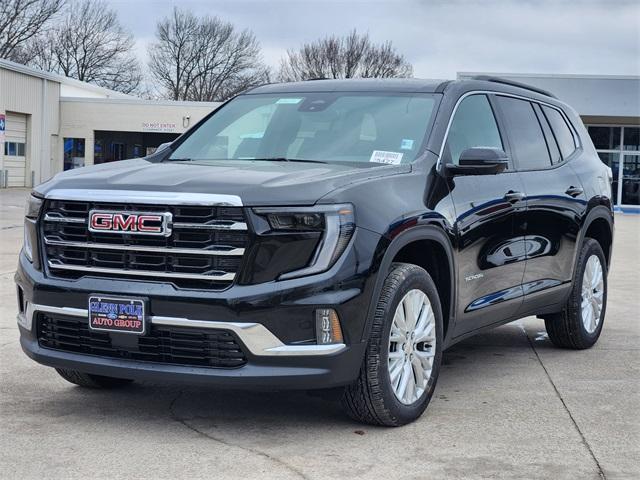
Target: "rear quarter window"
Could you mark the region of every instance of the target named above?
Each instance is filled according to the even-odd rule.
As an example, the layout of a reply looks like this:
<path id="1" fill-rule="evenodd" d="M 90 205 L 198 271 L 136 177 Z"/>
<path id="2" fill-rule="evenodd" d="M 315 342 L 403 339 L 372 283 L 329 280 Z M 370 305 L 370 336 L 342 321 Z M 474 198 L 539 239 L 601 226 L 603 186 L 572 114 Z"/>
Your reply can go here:
<path id="1" fill-rule="evenodd" d="M 545 115 L 550 124 L 563 157 L 565 159 L 571 155 L 576 149 L 574 137 L 562 114 L 556 109 L 543 105 L 542 108 Z"/>
<path id="2" fill-rule="evenodd" d="M 547 145 L 551 158 L 553 164 L 561 163 L 563 159 L 556 140 L 549 123 L 542 111 L 540 105 L 536 103 L 533 103 L 534 109 L 540 124 L 543 130 Z"/>

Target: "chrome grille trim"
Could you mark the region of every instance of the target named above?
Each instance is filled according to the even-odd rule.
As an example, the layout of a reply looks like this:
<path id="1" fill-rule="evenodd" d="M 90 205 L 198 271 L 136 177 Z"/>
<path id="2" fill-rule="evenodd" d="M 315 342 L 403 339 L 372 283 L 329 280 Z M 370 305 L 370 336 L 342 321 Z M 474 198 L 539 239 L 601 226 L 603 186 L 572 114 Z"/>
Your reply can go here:
<path id="1" fill-rule="evenodd" d="M 177 222 L 167 224 L 171 227 L 175 229 L 211 230 L 247 230 L 247 224 L 243 222 L 235 222 L 231 221 L 227 222 L 222 221 L 220 222 L 206 224 L 190 223 Z M 68 223 L 87 224 L 87 218 L 82 217 L 67 217 L 60 214 L 54 214 L 46 213 L 44 219 L 44 220 L 50 222 Z"/>
<path id="2" fill-rule="evenodd" d="M 45 194 L 46 199 L 54 200 L 77 201 L 100 203 L 109 203 L 165 205 L 223 206 L 244 206 L 241 199 L 238 195 L 216 194 L 154 191 L 83 189 L 53 189 Z"/>
<path id="3" fill-rule="evenodd" d="M 224 222 L 206 224 L 186 223 L 177 222 L 172 224 L 174 229 L 183 229 L 206 230 L 247 230 L 247 224 L 243 222 L 234 222 L 222 223 Z"/>
<path id="4" fill-rule="evenodd" d="M 44 217 L 44 221 L 52 222 L 69 223 L 78 223 L 87 224 L 87 218 L 75 217 L 66 217 L 58 213 L 54 215 L 55 214 L 46 213 Z"/>
<path id="5" fill-rule="evenodd" d="M 167 282 L 180 289 L 203 289 L 220 290 L 230 286 L 239 274 L 250 237 L 245 210 L 234 201 L 225 202 L 220 199 L 227 196 L 206 195 L 198 196 L 201 201 L 196 201 L 194 193 L 172 199 L 175 192 L 151 192 L 149 197 L 154 201 L 136 202 L 137 197 L 124 198 L 117 192 L 113 195 L 106 190 L 70 193 L 61 190 L 45 201 L 41 224 L 40 241 L 44 251 L 44 265 L 48 267 L 48 273 L 55 277 L 74 279 L 89 276 L 105 278 L 120 278 Z M 162 214 L 171 215 L 171 221 L 167 221 L 167 230 L 172 230 L 170 235 L 153 237 L 134 232 L 117 235 L 110 235 L 117 232 L 96 232 L 89 228 L 91 211 Z M 150 192 L 137 192 L 142 196 Z M 212 204 L 216 197 L 220 202 Z"/>
<path id="6" fill-rule="evenodd" d="M 74 271 L 110 274 L 116 277 L 120 275 L 135 276 L 151 277 L 169 279 L 180 279 L 197 280 L 218 281 L 229 282 L 233 281 L 235 277 L 235 273 L 229 273 L 222 271 L 217 271 L 212 274 L 200 274 L 173 272 L 160 272 L 141 270 L 132 270 L 97 267 L 92 266 L 88 267 L 77 265 L 66 264 L 50 261 L 49 259 L 48 264 L 49 268 L 54 269 Z"/>
<path id="7" fill-rule="evenodd" d="M 223 245 L 218 246 L 214 249 L 207 250 L 203 249 L 178 248 L 168 247 L 160 247 L 136 245 L 123 245 L 98 243 L 76 242 L 66 241 L 53 239 L 45 236 L 43 242 L 47 245 L 82 248 L 112 250 L 125 251 L 133 249 L 137 251 L 158 253 L 181 254 L 217 256 L 241 256 L 246 252 L 244 248 L 227 247 Z"/>

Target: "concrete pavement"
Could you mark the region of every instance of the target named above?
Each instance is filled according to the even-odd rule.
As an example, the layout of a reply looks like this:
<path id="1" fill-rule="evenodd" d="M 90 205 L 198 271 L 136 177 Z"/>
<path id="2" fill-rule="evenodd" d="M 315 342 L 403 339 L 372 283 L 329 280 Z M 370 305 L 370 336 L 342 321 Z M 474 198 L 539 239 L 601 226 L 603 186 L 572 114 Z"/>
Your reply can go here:
<path id="1" fill-rule="evenodd" d="M 398 429 L 374 428 L 349 421 L 332 398 L 298 392 L 233 392 L 193 386 L 137 383 L 129 388 L 109 392 L 89 391 L 68 384 L 52 370 L 34 363 L 23 354 L 17 340 L 15 289 L 12 278 L 22 238 L 22 217 L 26 190 L 0 190 L 0 478 L 53 478 L 57 479 L 106 478 L 262 478 L 285 479 L 371 478 L 476 478 L 633 479 L 640 477 L 640 216 L 616 216 L 617 227 L 605 325 L 599 344 L 587 351 L 556 350 L 548 341 L 542 321 L 529 317 L 465 341 L 446 352 L 436 393 L 425 415 L 413 424 Z"/>

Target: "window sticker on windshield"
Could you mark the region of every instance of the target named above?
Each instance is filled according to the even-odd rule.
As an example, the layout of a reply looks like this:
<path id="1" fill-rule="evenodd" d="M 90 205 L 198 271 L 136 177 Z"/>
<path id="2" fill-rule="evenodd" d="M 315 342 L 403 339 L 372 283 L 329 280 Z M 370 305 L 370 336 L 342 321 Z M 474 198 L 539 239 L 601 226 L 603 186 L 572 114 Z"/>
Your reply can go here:
<path id="1" fill-rule="evenodd" d="M 279 104 L 296 104 L 302 101 L 302 98 L 280 98 L 274 103 Z"/>
<path id="2" fill-rule="evenodd" d="M 402 139 L 400 147 L 400 149 L 407 150 L 411 150 L 413 147 L 414 141 L 411 139 Z"/>
<path id="3" fill-rule="evenodd" d="M 374 150 L 370 158 L 370 162 L 373 162 L 393 165 L 400 164 L 404 153 L 399 152 L 395 152 L 383 151 Z"/>

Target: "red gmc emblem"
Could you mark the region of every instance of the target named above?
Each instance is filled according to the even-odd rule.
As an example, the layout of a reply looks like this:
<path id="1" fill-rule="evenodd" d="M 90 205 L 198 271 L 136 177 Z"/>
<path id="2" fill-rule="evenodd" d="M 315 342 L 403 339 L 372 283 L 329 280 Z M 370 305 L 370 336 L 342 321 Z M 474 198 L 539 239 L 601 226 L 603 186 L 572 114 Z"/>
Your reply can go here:
<path id="1" fill-rule="evenodd" d="M 121 213 L 93 210 L 89 212 L 89 231 L 93 232 L 102 233 L 134 234 L 143 235 L 157 235 L 168 236 L 171 232 L 171 222 L 172 216 L 170 212 L 162 213 L 125 212 Z"/>

